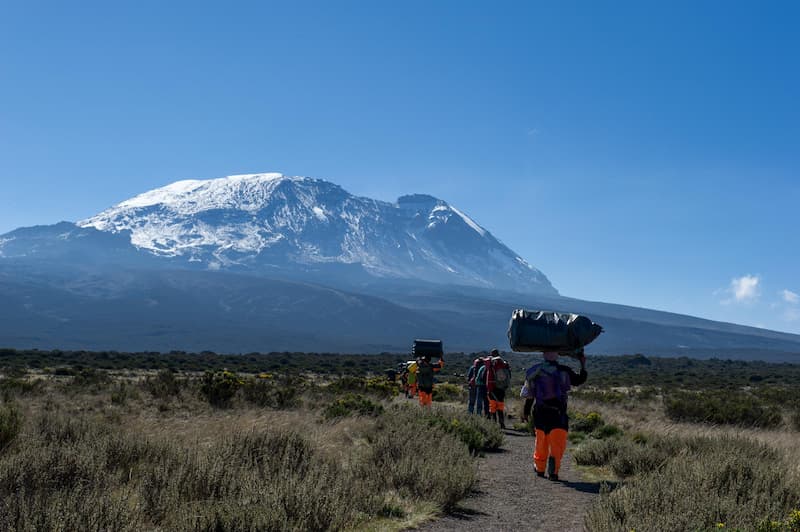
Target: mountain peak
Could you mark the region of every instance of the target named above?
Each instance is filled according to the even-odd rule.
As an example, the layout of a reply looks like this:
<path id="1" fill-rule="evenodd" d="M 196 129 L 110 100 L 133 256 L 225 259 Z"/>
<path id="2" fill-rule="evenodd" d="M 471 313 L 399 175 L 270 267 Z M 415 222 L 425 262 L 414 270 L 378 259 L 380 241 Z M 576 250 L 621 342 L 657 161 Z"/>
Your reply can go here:
<path id="1" fill-rule="evenodd" d="M 209 180 L 183 180 L 137 195 L 77 224 L 112 233 L 129 232 L 132 245 L 154 255 L 188 261 L 194 267 L 270 272 L 298 267 L 319 269 L 343 265 L 362 268 L 370 276 L 421 280 L 445 284 L 457 284 L 535 293 L 557 293 L 545 276 L 500 242 L 465 213 L 441 199 L 425 194 L 403 195 L 393 204 L 352 195 L 334 183 L 307 177 L 287 177 L 279 172 L 235 175 Z"/>
<path id="2" fill-rule="evenodd" d="M 438 204 L 447 204 L 443 200 L 427 194 L 411 194 L 400 196 L 397 201 L 397 205 L 402 208 L 415 208 L 418 206 L 434 207 Z"/>
<path id="3" fill-rule="evenodd" d="M 280 173 L 260 173 L 256 174 L 244 174 L 204 180 L 195 179 L 181 180 L 136 196 L 113 207 L 118 209 L 150 207 L 156 205 L 177 205 L 189 197 L 193 202 L 201 196 L 210 202 L 209 208 L 217 207 L 213 203 L 218 203 L 238 194 L 267 189 L 286 179 L 305 179 L 303 178 L 289 178 Z"/>

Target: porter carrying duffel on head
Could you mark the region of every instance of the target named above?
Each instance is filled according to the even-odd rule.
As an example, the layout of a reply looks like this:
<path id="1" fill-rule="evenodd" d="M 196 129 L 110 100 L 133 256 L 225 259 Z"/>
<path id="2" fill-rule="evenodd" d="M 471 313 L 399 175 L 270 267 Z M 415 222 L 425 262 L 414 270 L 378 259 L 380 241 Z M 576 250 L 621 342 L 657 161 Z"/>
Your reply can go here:
<path id="1" fill-rule="evenodd" d="M 601 326 L 593 322 L 587 317 L 576 314 L 547 311 L 528 311 L 521 308 L 513 311 L 508 330 L 508 336 L 511 349 L 518 352 L 549 352 L 553 351 L 567 355 L 579 352 L 601 334 L 603 330 Z"/>
<path id="2" fill-rule="evenodd" d="M 583 348 L 597 338 L 604 329 L 586 317 L 574 314 L 539 311 L 527 311 L 521 309 L 513 311 L 508 331 L 509 342 L 512 350 L 526 352 L 543 351 L 543 360 L 533 365 L 526 371 L 524 384 L 519 395 L 525 399 L 522 419 L 526 422 L 532 411 L 535 436 L 535 447 L 533 455 L 534 466 L 537 476 L 544 477 L 546 473 L 550 480 L 557 481 L 562 457 L 568 441 L 568 418 L 567 398 L 571 387 L 585 383 L 588 376 Z M 565 365 L 558 363 L 558 354 L 572 356 L 580 361 L 580 373 Z"/>
<path id="3" fill-rule="evenodd" d="M 417 357 L 417 369 L 416 373 L 420 404 L 424 407 L 431 405 L 434 382 L 434 374 L 440 371 L 444 365 L 443 356 L 443 348 L 441 340 L 423 340 L 417 339 L 413 341 L 412 354 Z M 431 360 L 432 357 L 438 357 L 439 361 L 434 364 Z"/>

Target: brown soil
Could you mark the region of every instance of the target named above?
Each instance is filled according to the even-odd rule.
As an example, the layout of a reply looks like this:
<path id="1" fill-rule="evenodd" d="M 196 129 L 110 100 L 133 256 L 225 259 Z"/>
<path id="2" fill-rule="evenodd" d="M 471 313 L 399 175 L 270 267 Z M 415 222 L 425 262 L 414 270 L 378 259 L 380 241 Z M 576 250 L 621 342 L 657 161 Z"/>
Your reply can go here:
<path id="1" fill-rule="evenodd" d="M 579 472 L 574 468 L 568 451 L 563 459 L 558 482 L 537 477 L 534 471 L 532 457 L 534 438 L 529 434 L 507 429 L 504 446 L 500 452 L 488 454 L 479 460 L 478 482 L 474 492 L 461 502 L 454 512 L 436 521 L 428 523 L 417 529 L 428 532 L 449 531 L 519 531 L 523 530 L 562 531 L 584 530 L 584 515 L 599 491 L 600 484 L 582 481 Z"/>

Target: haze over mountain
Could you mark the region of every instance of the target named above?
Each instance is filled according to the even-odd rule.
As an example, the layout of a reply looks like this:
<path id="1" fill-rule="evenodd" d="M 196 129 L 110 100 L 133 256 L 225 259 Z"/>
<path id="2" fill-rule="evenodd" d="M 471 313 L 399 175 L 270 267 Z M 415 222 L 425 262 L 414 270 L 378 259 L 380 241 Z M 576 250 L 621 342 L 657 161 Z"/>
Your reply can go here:
<path id="1" fill-rule="evenodd" d="M 179 181 L 126 200 L 84 221 L 18 229 L 0 237 L 0 345 L 14 347 L 115 349 L 120 350 L 213 350 L 223 352 L 298 350 L 367 352 L 405 350 L 414 336 L 442 337 L 449 349 L 475 350 L 503 344 L 507 320 L 514 307 L 543 308 L 587 313 L 608 331 L 591 348 L 596 352 L 642 352 L 667 355 L 683 354 L 792 359 L 800 352 L 800 336 L 661 312 L 561 297 L 546 276 L 463 212 L 443 200 L 420 194 L 402 196 L 395 204 L 354 196 L 334 184 L 323 180 L 270 173 L 232 176 L 220 179 Z"/>

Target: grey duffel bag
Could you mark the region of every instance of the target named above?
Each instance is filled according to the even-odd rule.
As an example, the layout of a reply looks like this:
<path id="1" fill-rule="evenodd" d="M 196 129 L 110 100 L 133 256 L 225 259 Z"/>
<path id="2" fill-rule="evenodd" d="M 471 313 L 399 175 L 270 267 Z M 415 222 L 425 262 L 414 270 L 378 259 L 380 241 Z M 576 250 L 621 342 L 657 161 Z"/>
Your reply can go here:
<path id="1" fill-rule="evenodd" d="M 443 356 L 443 346 L 441 340 L 433 340 L 415 339 L 412 346 L 412 354 L 416 357 L 423 357 L 428 356 L 435 357 L 439 357 Z"/>
<path id="2" fill-rule="evenodd" d="M 593 322 L 589 318 L 582 315 L 549 311 L 529 311 L 522 309 L 518 309 L 513 312 L 509 325 L 508 336 L 512 351 L 526 352 L 543 351 L 555 351 L 566 354 L 578 351 L 598 337 L 603 330 L 601 326 Z"/>

